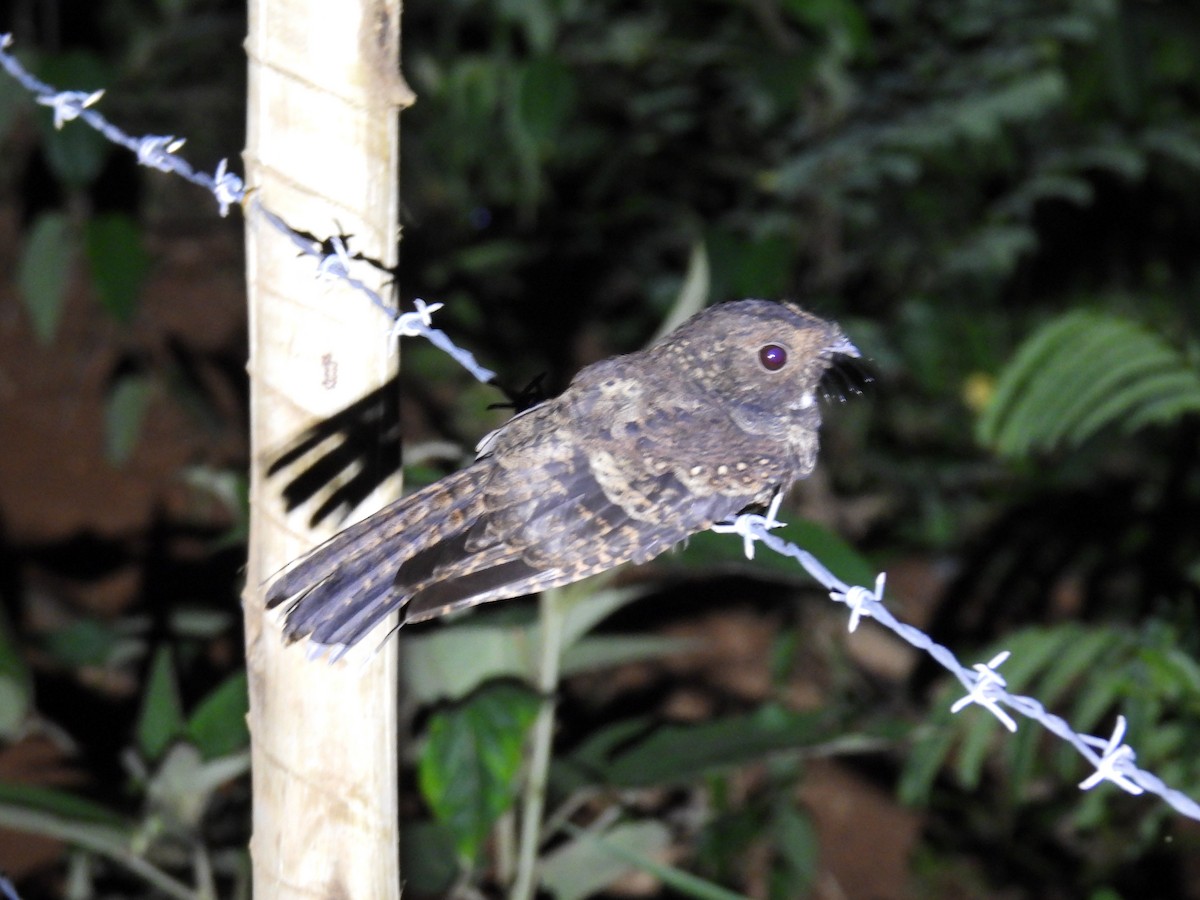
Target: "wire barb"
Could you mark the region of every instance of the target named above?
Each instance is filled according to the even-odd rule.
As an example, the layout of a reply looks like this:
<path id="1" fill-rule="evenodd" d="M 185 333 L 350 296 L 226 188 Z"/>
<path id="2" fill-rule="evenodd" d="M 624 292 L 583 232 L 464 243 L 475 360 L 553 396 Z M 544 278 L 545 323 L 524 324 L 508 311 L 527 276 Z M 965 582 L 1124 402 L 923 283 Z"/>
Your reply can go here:
<path id="1" fill-rule="evenodd" d="M 743 540 L 743 549 L 747 559 L 754 560 L 755 550 L 754 543 L 759 540 L 758 529 L 767 530 L 782 527 L 786 524 L 776 519 L 783 495 L 781 491 L 777 490 L 765 515 L 749 513 L 744 513 L 729 521 L 713 524 L 710 529 L 716 533 L 732 533 L 740 535 Z"/>
<path id="2" fill-rule="evenodd" d="M 197 171 L 176 153 L 185 145 L 185 139 L 162 135 L 130 136 L 92 108 L 104 96 L 104 91 L 61 91 L 41 81 L 28 72 L 8 50 L 13 44 L 12 33 L 0 33 L 0 67 L 36 97 L 36 102 L 52 109 L 55 129 L 60 129 L 67 123 L 78 119 L 108 139 L 135 154 L 140 165 L 175 174 L 207 190 L 215 197 L 222 218 L 236 204 L 262 218 L 301 249 L 304 255 L 316 257 L 318 275 L 341 282 L 364 296 L 391 319 L 387 335 L 421 336 L 448 354 L 480 381 L 486 383 L 496 378 L 495 373 L 479 364 L 470 352 L 456 346 L 445 333 L 430 326 L 425 309 L 431 312 L 442 304 L 425 305 L 419 300 L 417 319 L 411 313 L 399 314 L 374 290 L 351 274 L 351 262 L 364 257 L 349 254 L 348 236 L 337 236 L 322 242 L 294 228 L 255 199 L 247 203 L 250 193 L 241 177 L 229 171 L 227 159 L 220 160 L 214 175 Z"/>
<path id="3" fill-rule="evenodd" d="M 1011 652 L 1005 649 L 988 662 L 975 664 L 973 668 L 977 674 L 974 684 L 970 688 L 967 694 L 952 705 L 950 711 L 953 715 L 970 705 L 978 705 L 988 710 L 1011 732 L 1017 732 L 1017 724 L 1009 715 L 998 706 L 998 702 L 1005 694 L 1006 681 L 995 669 L 1010 657 Z"/>
<path id="4" fill-rule="evenodd" d="M 1118 716 L 1112 736 L 1107 740 L 1089 736 L 1083 736 L 1083 742 L 1102 750 L 1102 755 L 1096 765 L 1096 771 L 1078 786 L 1083 790 L 1089 790 L 1103 781 L 1109 781 L 1129 793 L 1137 795 L 1145 791 L 1127 776 L 1128 770 L 1137 771 L 1135 763 L 1136 754 L 1131 747 L 1123 743 L 1126 721 L 1124 716 Z"/>
<path id="5" fill-rule="evenodd" d="M 1125 717 L 1119 716 L 1112 736 L 1107 739 L 1076 733 L 1064 719 L 1047 711 L 1035 698 L 1008 693 L 1006 681 L 996 669 L 1011 657 L 1007 650 L 969 669 L 963 666 L 952 652 L 915 627 L 897 620 L 882 602 L 885 574 L 877 575 L 874 590 L 844 583 L 810 553 L 770 532 L 764 516 L 744 514 L 731 521 L 713 527 L 714 532 L 739 534 L 748 547 L 760 542 L 776 553 L 797 560 L 808 573 L 828 590 L 832 600 L 846 604 L 851 614 L 851 632 L 862 617 L 869 617 L 933 659 L 958 679 L 968 693 L 951 706 L 953 714 L 971 705 L 983 706 L 1013 733 L 1018 725 L 1007 709 L 1036 722 L 1077 749 L 1095 771 L 1078 786 L 1087 791 L 1105 780 L 1132 794 L 1148 792 L 1157 795 L 1183 816 L 1200 821 L 1200 803 L 1168 785 L 1152 773 L 1137 767 L 1135 750 L 1123 743 L 1126 726 Z M 768 518 L 773 521 L 778 506 L 774 501 Z"/>
<path id="6" fill-rule="evenodd" d="M 81 91 L 66 91 L 50 96 L 39 96 L 36 101 L 41 105 L 47 106 L 53 109 L 53 123 L 56 130 L 61 130 L 64 124 L 79 117 L 85 109 L 96 104 L 103 96 L 105 90 L 101 89 L 89 94 Z M 11 42 L 11 35 L 5 35 L 6 40 L 2 46 L 6 48 Z"/>
<path id="7" fill-rule="evenodd" d="M 845 590 L 834 590 L 830 592 L 830 597 L 836 602 L 844 602 L 851 611 L 848 627 L 848 631 L 852 633 L 856 630 L 861 619 L 872 617 L 872 605 L 881 606 L 886 582 L 886 573 L 881 572 L 877 575 L 874 590 L 872 591 L 860 586 L 852 586 Z"/>

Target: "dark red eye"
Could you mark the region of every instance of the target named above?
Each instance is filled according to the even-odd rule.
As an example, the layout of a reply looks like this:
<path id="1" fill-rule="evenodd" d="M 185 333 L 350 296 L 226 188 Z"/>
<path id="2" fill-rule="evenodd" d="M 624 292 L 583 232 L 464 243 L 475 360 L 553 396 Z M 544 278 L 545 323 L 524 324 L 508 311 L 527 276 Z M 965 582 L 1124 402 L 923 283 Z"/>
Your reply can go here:
<path id="1" fill-rule="evenodd" d="M 788 357 L 787 350 L 782 346 L 775 344 L 767 344 L 762 347 L 759 352 L 759 360 L 763 367 L 769 371 L 778 371 L 786 365 Z"/>

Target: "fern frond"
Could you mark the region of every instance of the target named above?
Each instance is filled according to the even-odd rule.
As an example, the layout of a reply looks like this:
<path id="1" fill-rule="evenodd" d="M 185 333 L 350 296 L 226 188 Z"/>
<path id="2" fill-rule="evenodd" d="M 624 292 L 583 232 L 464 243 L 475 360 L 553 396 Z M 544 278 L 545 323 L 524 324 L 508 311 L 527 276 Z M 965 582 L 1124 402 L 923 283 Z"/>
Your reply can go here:
<path id="1" fill-rule="evenodd" d="M 1168 422 L 1189 412 L 1200 411 L 1200 373 L 1169 342 L 1129 319 L 1102 313 L 1084 311 L 1068 313 L 1048 323 L 1027 339 L 998 378 L 994 396 L 977 424 L 977 439 L 1003 456 L 1022 457 L 1061 446 L 1078 446 L 1107 426 L 1120 424 L 1127 433 L 1150 424 Z"/>

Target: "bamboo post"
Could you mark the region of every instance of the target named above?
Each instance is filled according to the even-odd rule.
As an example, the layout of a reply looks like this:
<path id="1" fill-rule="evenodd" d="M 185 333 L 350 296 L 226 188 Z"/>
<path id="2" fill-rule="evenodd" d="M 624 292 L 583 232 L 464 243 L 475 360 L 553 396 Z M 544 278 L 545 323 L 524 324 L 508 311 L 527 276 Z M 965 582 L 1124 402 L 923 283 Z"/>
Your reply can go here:
<path id="1" fill-rule="evenodd" d="M 266 481 L 265 470 L 275 452 L 304 428 L 385 382 L 398 362 L 386 336 L 388 317 L 345 286 L 316 278 L 313 260 L 298 258 L 295 247 L 254 212 L 255 200 L 296 228 L 320 235 L 354 234 L 354 248 L 394 266 L 398 233 L 398 112 L 411 98 L 398 72 L 400 0 L 366 0 L 332 5 L 321 0 L 250 0 L 247 45 L 249 73 L 246 181 L 253 193 L 246 230 L 251 392 L 251 532 L 244 604 L 252 745 L 253 831 L 251 846 L 255 897 L 354 898 L 381 900 L 399 897 L 397 762 L 397 667 L 394 641 L 363 668 L 308 659 L 303 645 L 284 647 L 276 616 L 263 614 L 263 587 L 273 573 L 330 533 L 308 528 L 309 508 L 284 515 L 277 485 Z M 360 506 L 360 515 L 379 507 L 398 492 L 398 476 Z M 383 293 L 383 276 L 354 272 Z"/>

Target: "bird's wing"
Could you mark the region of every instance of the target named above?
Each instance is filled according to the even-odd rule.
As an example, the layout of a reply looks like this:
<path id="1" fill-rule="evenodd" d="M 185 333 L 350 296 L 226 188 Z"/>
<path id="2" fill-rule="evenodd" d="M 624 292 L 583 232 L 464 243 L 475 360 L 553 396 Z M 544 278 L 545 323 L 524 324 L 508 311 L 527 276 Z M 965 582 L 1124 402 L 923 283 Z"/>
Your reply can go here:
<path id="1" fill-rule="evenodd" d="M 564 585 L 627 562 L 643 563 L 674 545 L 753 504 L 764 502 L 773 490 L 790 482 L 788 461 L 780 454 L 754 448 L 740 455 L 728 444 L 731 424 L 719 409 L 655 413 L 642 420 L 591 415 L 586 421 L 606 422 L 585 435 L 565 428 L 498 453 L 483 490 L 485 512 L 470 530 L 403 563 L 396 578 L 398 593 L 413 595 L 403 612 L 405 622 L 424 620 L 466 607 Z"/>

